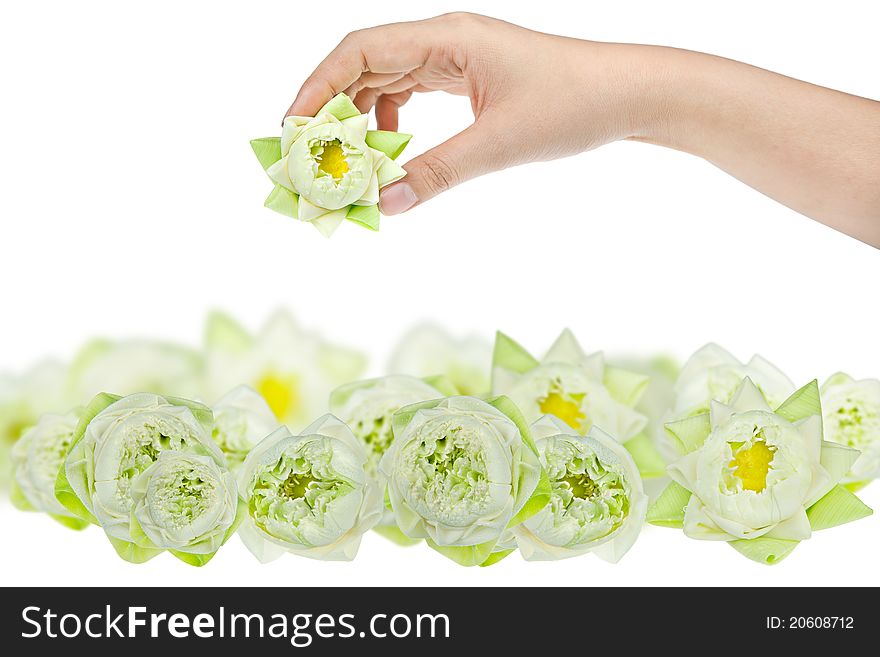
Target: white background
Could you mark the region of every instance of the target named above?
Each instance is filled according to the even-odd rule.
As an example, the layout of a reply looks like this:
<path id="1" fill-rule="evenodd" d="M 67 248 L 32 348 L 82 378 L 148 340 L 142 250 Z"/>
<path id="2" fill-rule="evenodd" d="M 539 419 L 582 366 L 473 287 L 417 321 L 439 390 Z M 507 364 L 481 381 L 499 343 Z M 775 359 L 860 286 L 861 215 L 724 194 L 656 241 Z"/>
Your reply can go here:
<path id="1" fill-rule="evenodd" d="M 576 331 L 587 349 L 648 353 L 659 349 L 684 357 L 707 341 L 717 341 L 743 358 L 760 351 L 799 383 L 843 369 L 858 377 L 880 376 L 877 299 L 880 253 L 772 202 L 695 157 L 635 143 L 619 143 L 577 158 L 516 169 L 468 183 L 401 217 L 386 218 L 378 235 L 347 224 L 331 239 L 261 207 L 270 186 L 249 149 L 249 138 L 277 134 L 283 114 L 311 68 L 350 30 L 462 8 L 449 2 L 153 2 L 38 2 L 5 4 L 0 14 L 0 60 L 3 64 L 0 133 L 0 369 L 19 369 L 45 354 L 67 357 L 90 335 L 163 337 L 197 344 L 206 310 L 222 307 L 255 328 L 277 306 L 289 306 L 306 325 L 370 351 L 377 372 L 397 335 L 417 320 L 434 317 L 455 330 L 490 334 L 499 327 L 540 352 L 566 324 Z M 423 547 L 401 549 L 369 534 L 355 563 L 320 563 L 291 556 L 261 567 L 235 539 L 203 570 L 189 567 L 166 555 L 139 567 L 119 561 L 97 528 L 75 535 L 36 514 L 20 513 L 0 507 L 0 581 L 9 584 L 210 584 L 597 585 L 666 584 L 724 585 L 879 584 L 880 516 L 818 534 L 773 569 L 752 563 L 722 544 L 689 540 L 677 531 L 648 527 L 632 551 L 615 567 L 589 556 L 562 562 L 528 565 L 516 555 L 489 569 L 464 569 Z M 864 96 L 880 98 L 878 11 L 870 2 L 816 2 L 542 2 L 472 2 L 467 8 L 542 30 L 590 39 L 655 43 L 709 51 Z M 467 99 L 433 94 L 412 99 L 401 118 L 401 130 L 415 134 L 409 157 L 448 137 L 471 120 Z M 865 501 L 880 509 L 880 483 L 864 491 Z M 551 98 L 522 98 L 538 115 Z"/>

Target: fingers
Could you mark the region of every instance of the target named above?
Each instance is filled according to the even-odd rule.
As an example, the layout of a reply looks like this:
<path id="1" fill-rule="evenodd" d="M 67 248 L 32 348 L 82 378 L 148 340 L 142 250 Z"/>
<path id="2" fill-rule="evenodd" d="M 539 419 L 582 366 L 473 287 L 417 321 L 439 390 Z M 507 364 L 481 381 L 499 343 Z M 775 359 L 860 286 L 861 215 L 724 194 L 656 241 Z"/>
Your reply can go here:
<path id="1" fill-rule="evenodd" d="M 312 116 L 332 97 L 358 83 L 365 73 L 388 75 L 391 82 L 425 63 L 431 51 L 431 44 L 446 37 L 444 33 L 435 29 L 426 29 L 423 22 L 399 23 L 372 28 L 351 33 L 323 60 L 303 85 L 286 115 Z"/>
<path id="2" fill-rule="evenodd" d="M 510 164 L 502 132 L 491 117 L 481 118 L 476 123 L 437 147 L 415 158 L 406 164 L 407 176 L 401 181 L 383 189 L 380 196 L 380 207 L 383 214 L 392 215 L 401 213 L 469 179 L 504 168 Z"/>
<path id="3" fill-rule="evenodd" d="M 397 131 L 399 110 L 409 99 L 413 92 L 411 91 L 406 91 L 393 94 L 383 94 L 379 96 L 376 105 L 376 117 L 379 130 Z"/>

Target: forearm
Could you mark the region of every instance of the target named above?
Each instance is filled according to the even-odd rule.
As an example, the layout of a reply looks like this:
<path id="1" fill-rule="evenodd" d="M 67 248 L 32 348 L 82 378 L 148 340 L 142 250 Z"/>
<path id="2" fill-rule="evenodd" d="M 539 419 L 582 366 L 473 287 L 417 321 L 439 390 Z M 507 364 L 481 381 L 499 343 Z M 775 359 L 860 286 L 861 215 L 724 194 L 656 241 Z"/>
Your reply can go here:
<path id="1" fill-rule="evenodd" d="M 880 248 L 880 102 L 827 89 L 734 61 L 708 55 L 668 48 L 634 46 L 659 90 L 643 91 L 652 95 L 647 119 L 631 137 L 698 155 L 770 197 L 801 213 Z"/>

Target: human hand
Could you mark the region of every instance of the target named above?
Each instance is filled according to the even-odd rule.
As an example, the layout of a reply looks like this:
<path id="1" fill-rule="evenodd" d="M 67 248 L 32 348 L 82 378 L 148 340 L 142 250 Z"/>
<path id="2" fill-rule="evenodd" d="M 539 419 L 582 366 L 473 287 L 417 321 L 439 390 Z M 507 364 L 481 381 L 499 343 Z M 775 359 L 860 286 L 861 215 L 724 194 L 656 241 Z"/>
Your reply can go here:
<path id="1" fill-rule="evenodd" d="M 619 46 L 583 41 L 535 32 L 501 21 L 472 14 L 456 13 L 416 22 L 392 24 L 350 33 L 307 79 L 286 115 L 313 115 L 327 100 L 340 91 L 348 94 L 363 114 L 375 108 L 379 130 L 398 130 L 398 111 L 415 92 L 441 91 L 469 97 L 475 120 L 467 129 L 404 165 L 409 175 L 402 181 L 382 190 L 380 206 L 386 216 L 402 212 L 470 178 L 525 162 L 552 159 L 584 151 L 615 140 L 638 135 L 647 123 L 638 111 L 648 104 L 632 102 L 639 96 L 637 69 L 632 63 L 634 54 Z"/>

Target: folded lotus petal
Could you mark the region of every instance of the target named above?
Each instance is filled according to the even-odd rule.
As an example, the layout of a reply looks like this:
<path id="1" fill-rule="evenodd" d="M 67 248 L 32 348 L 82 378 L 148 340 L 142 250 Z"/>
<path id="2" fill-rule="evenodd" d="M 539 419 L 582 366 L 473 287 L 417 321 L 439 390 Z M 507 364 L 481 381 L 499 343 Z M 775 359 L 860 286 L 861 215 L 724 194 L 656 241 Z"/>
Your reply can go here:
<path id="1" fill-rule="evenodd" d="M 311 220 L 312 225 L 325 237 L 330 237 L 336 230 L 346 217 L 349 208 L 342 208 L 342 209 L 330 212 Z"/>

